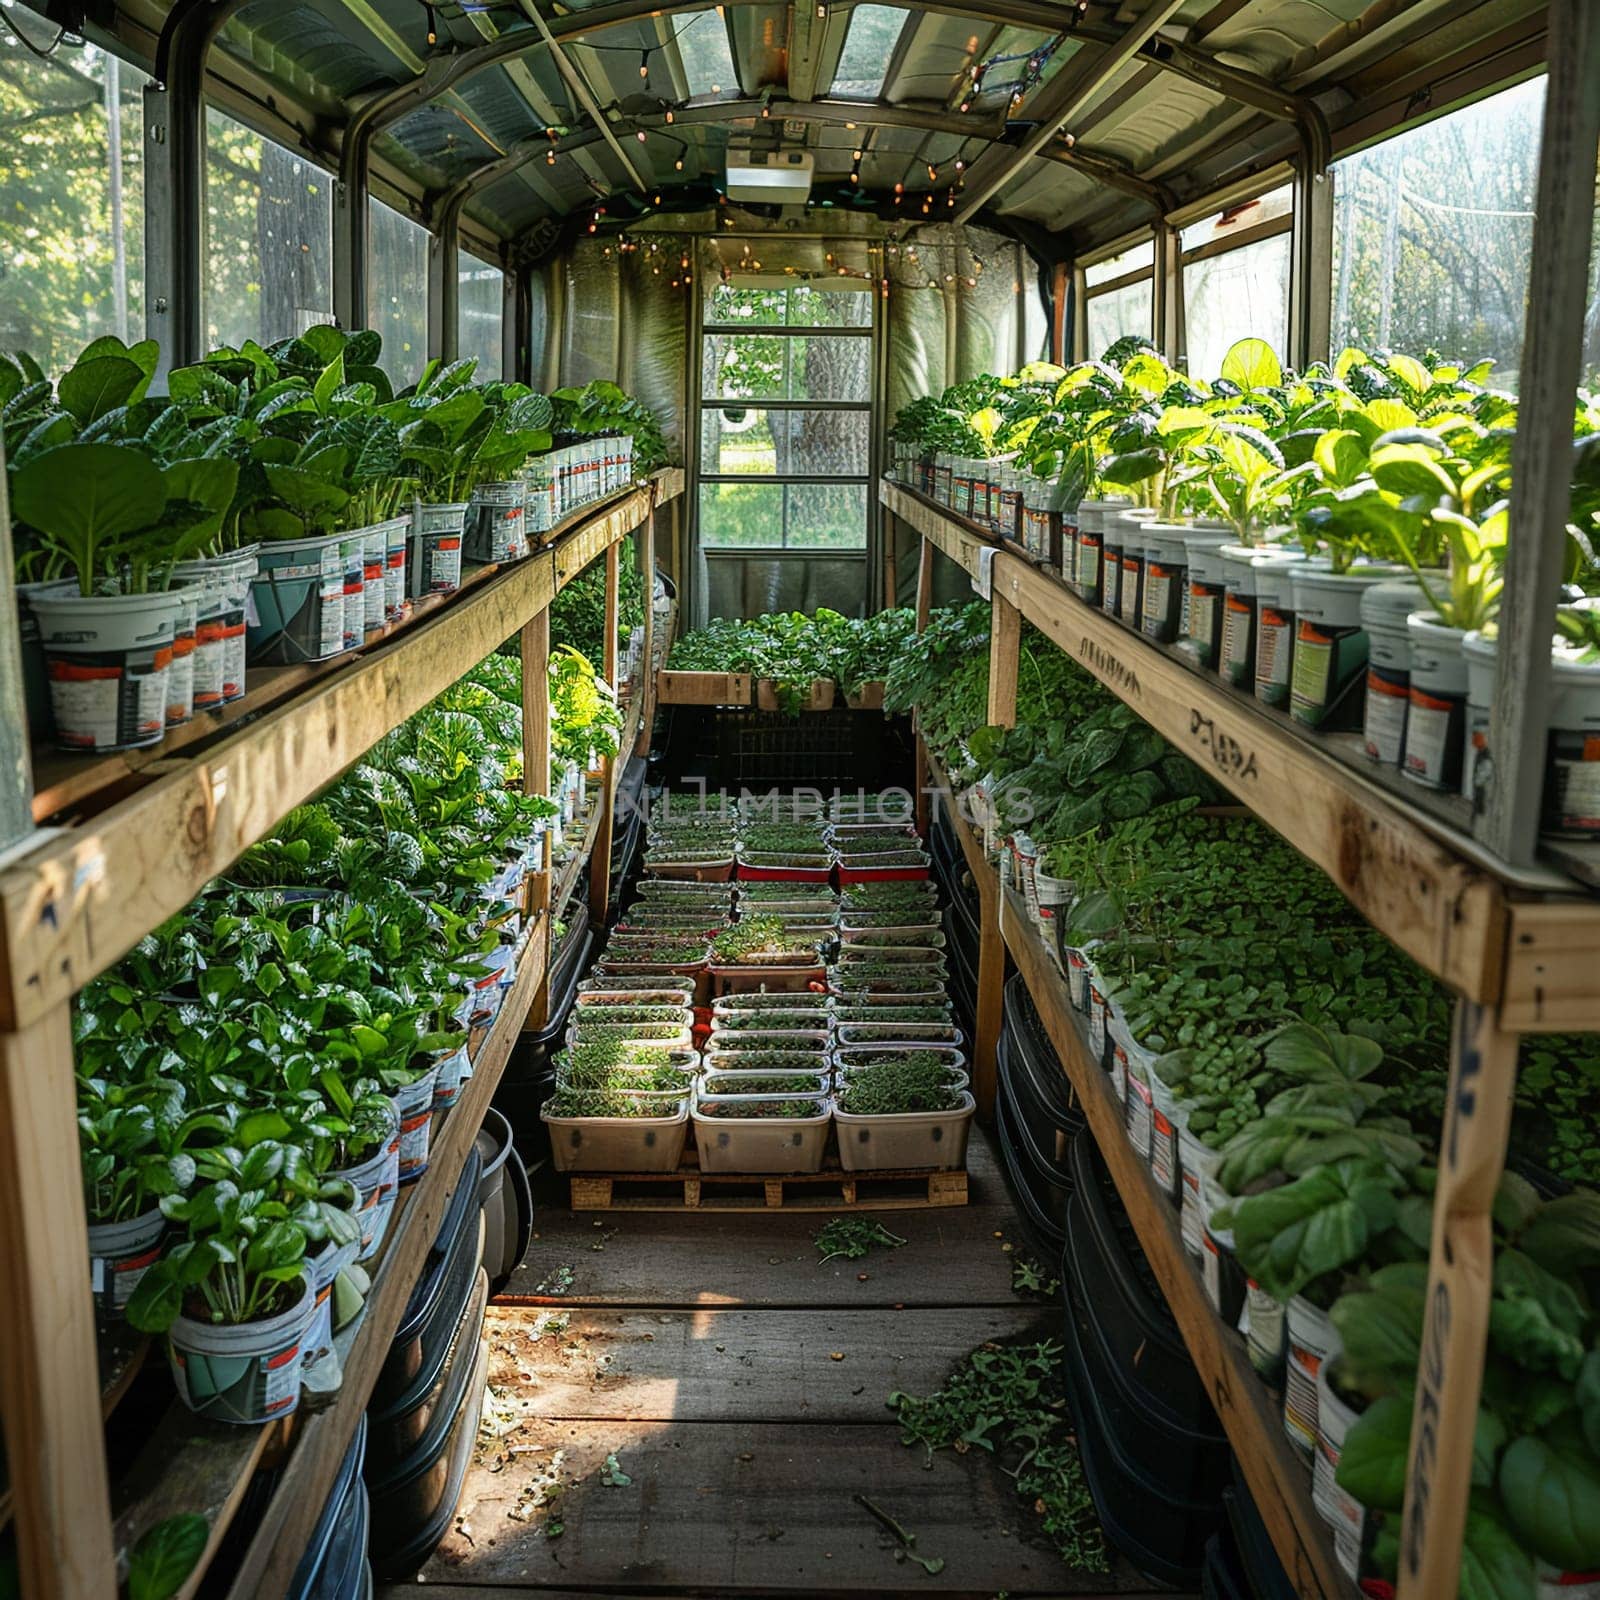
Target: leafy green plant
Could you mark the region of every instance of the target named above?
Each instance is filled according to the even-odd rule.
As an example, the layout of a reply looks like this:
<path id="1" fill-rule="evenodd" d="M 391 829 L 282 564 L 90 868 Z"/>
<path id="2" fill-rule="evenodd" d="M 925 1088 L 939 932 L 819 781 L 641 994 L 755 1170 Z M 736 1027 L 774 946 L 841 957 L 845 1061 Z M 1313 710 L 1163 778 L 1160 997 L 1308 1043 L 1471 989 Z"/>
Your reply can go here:
<path id="1" fill-rule="evenodd" d="M 902 1053 L 917 1060 L 889 1059 L 861 1070 L 852 1070 L 848 1080 L 842 1083 L 837 1096 L 838 1109 L 851 1115 L 874 1116 L 955 1110 L 962 1102 L 961 1092 L 952 1087 L 947 1062 L 915 1051 Z"/>

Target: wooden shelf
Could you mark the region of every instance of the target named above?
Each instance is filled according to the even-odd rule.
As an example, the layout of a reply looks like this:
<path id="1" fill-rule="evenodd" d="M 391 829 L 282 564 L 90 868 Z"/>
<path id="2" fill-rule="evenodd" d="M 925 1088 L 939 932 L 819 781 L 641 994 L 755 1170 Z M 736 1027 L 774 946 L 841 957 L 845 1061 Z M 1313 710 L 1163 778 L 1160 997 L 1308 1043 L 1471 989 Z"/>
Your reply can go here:
<path id="1" fill-rule="evenodd" d="M 375 1269 L 364 1316 L 344 1364 L 344 1381 L 336 1397 L 322 1410 L 301 1409 L 285 1423 L 252 1428 L 206 1422 L 175 1401 L 127 1474 L 116 1509 L 115 1540 L 119 1553 L 126 1553 L 144 1531 L 162 1519 L 186 1511 L 206 1515 L 211 1530 L 204 1556 L 178 1593 L 185 1600 L 197 1591 L 262 1459 L 285 1452 L 282 1475 L 257 1531 L 251 1536 L 229 1593 L 240 1600 L 260 1600 L 285 1593 L 336 1477 L 516 1039 L 544 980 L 545 929 L 536 925 L 527 938 L 516 981 L 472 1057 L 473 1069 L 452 1110 L 434 1117 L 429 1167 L 417 1182 L 402 1189 Z"/>
<path id="2" fill-rule="evenodd" d="M 930 757 L 930 776 L 986 905 L 995 906 L 995 920 L 985 919 L 979 931 L 984 944 L 1002 943 L 1014 960 L 1087 1120 L 1237 1458 L 1295 1591 L 1309 1600 L 1347 1600 L 1354 1590 L 1337 1565 L 1331 1535 L 1311 1501 L 1309 1471 L 1283 1432 L 1280 1397 L 1261 1380 L 1249 1363 L 1241 1335 L 1223 1324 L 1211 1307 L 1198 1269 L 1183 1246 L 1177 1211 L 1157 1189 L 1147 1168 L 1127 1142 L 1122 1114 L 1105 1073 L 1091 1057 L 1084 1032 L 1070 1004 L 1065 982 L 1032 926 L 1024 902 L 1011 890 L 1002 890 L 979 837 L 961 815 L 949 780 L 936 758 Z"/>
<path id="3" fill-rule="evenodd" d="M 177 911 L 290 810 L 337 777 L 385 733 L 419 710 L 547 605 L 560 585 L 564 551 L 600 552 L 645 522 L 651 511 L 651 490 L 638 487 L 585 512 L 545 550 L 472 585 L 416 623 L 305 685 L 248 721 L 224 726 L 215 737 L 117 779 L 116 798 L 89 822 L 41 835 L 41 841 L 0 873 L 0 923 L 6 980 L 0 987 L 0 1024 L 15 1030 L 39 1019 L 120 958 L 146 931 Z"/>
<path id="4" fill-rule="evenodd" d="M 993 594 L 1015 609 L 1323 871 L 1374 927 L 1460 995 L 1483 1004 L 1496 1004 L 1523 1032 L 1600 1028 L 1600 998 L 1591 981 L 1600 960 L 1600 902 L 1569 877 L 1553 872 L 1514 873 L 1449 824 L 1336 758 L 1338 747 L 1191 667 L 1181 655 L 1152 643 L 1081 600 L 1058 578 L 902 486 L 886 480 L 879 489 L 883 504 L 976 578 L 986 562 Z"/>

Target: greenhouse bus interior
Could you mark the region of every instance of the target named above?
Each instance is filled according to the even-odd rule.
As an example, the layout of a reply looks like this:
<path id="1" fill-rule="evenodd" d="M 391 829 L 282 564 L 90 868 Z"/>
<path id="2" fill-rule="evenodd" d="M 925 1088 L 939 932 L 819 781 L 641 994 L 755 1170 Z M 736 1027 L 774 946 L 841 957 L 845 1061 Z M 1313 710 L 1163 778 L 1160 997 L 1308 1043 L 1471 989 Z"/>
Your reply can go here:
<path id="1" fill-rule="evenodd" d="M 1600 4 L 1576 0 L 0 0 L 0 729 L 0 1597 L 106 1597 L 1105 1595 L 1531 1600 L 1600 1591 Z"/>

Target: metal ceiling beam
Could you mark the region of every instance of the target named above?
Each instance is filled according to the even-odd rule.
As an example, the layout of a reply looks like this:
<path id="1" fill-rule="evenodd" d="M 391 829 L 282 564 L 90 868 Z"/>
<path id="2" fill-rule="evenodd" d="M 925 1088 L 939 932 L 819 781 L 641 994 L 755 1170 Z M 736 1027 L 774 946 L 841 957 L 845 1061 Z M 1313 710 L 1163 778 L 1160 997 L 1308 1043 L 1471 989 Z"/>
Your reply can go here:
<path id="1" fill-rule="evenodd" d="M 969 193 L 953 219 L 959 226 L 968 223 L 1032 160 L 1046 150 L 1076 115 L 1087 108 L 1119 71 L 1136 59 L 1145 43 L 1182 8 L 1185 0 L 1155 0 L 1145 14 L 1118 36 L 1116 44 L 1107 47 L 1084 77 L 1067 81 L 1067 74 L 1057 78 L 1037 95 L 1029 116 L 1041 118 L 1034 132 L 995 166 L 990 176 L 969 185 Z M 1064 85 L 1056 95 L 1050 91 Z"/>
<path id="2" fill-rule="evenodd" d="M 534 25 L 549 50 L 561 76 L 599 130 L 615 156 L 641 193 L 646 192 L 649 187 L 614 134 L 583 73 L 572 62 L 552 32 L 549 25 L 533 0 L 521 0 L 520 8 Z"/>

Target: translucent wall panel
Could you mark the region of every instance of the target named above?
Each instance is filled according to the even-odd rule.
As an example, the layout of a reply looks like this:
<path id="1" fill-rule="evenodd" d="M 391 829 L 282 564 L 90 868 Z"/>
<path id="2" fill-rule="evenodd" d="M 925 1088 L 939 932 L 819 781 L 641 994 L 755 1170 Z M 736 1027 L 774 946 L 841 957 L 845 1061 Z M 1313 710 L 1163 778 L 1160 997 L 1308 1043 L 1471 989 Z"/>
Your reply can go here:
<path id="1" fill-rule="evenodd" d="M 1103 259 L 1085 268 L 1085 282 L 1091 289 L 1100 284 L 1106 283 L 1140 269 L 1154 267 L 1154 247 L 1153 239 L 1136 244 L 1117 254 Z"/>
<path id="2" fill-rule="evenodd" d="M 208 345 L 241 346 L 247 339 L 268 345 L 332 318 L 332 177 L 308 161 L 208 106 L 206 113 L 206 242 L 203 284 L 203 311 Z"/>
<path id="3" fill-rule="evenodd" d="M 502 340 L 504 276 L 500 269 L 461 252 L 459 256 L 458 279 L 458 354 L 460 358 L 476 358 L 478 363 L 475 375 L 478 380 L 502 378 Z"/>
<path id="4" fill-rule="evenodd" d="M 1515 388 L 1522 348 L 1545 83 L 1540 77 L 1351 156 L 1335 166 L 1334 258 L 1331 339 L 1334 352 L 1347 345 L 1434 352 L 1470 363 L 1494 357 L 1493 384 Z M 1592 252 L 1590 306 L 1585 351 L 1587 383 L 1600 381 L 1600 285 Z"/>
<path id="5" fill-rule="evenodd" d="M 428 359 L 427 338 L 428 287 L 428 232 L 422 227 L 376 199 L 370 201 L 369 321 L 383 337 L 382 364 L 397 388 L 417 381 Z"/>
<path id="6" fill-rule="evenodd" d="M 1282 356 L 1287 344 L 1289 279 L 1291 252 L 1290 234 L 1284 233 L 1187 265 L 1183 269 L 1187 371 L 1206 380 L 1216 378 L 1227 350 L 1238 338 L 1262 338 Z"/>
<path id="7" fill-rule="evenodd" d="M 1149 279 L 1086 298 L 1087 330 L 1087 357 L 1097 358 L 1118 339 L 1128 335 L 1152 336 L 1153 284 Z"/>
<path id="8" fill-rule="evenodd" d="M 48 371 L 63 369 L 82 346 L 107 334 L 135 342 L 143 336 L 143 126 L 141 96 L 147 77 L 91 44 L 42 59 L 14 44 L 3 50 L 4 72 L 0 76 L 0 348 L 27 350 Z M 57 29 L 18 7 L 7 7 L 6 23 L 44 51 Z"/>

